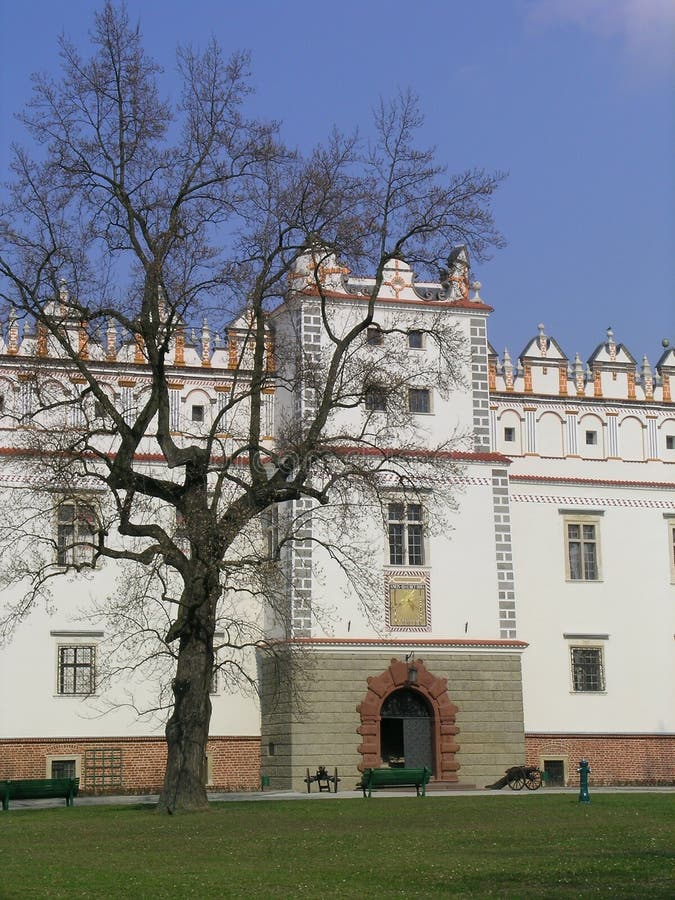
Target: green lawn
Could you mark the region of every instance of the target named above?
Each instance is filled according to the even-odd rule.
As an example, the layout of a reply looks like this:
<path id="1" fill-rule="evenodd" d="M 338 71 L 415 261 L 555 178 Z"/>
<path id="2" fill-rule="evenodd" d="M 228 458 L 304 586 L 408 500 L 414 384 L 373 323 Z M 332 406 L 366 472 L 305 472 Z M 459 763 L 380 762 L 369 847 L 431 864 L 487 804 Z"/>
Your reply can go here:
<path id="1" fill-rule="evenodd" d="M 595 794 L 590 804 L 578 804 L 575 794 L 541 794 L 518 797 L 454 797 L 346 799 L 217 803 L 209 813 L 164 818 L 142 807 L 82 807 L 0 812 L 0 897 L 123 897 L 127 898 L 196 897 L 358 897 L 364 899 L 398 897 L 604 897 L 657 898 L 674 897 L 675 797 L 671 794 Z"/>

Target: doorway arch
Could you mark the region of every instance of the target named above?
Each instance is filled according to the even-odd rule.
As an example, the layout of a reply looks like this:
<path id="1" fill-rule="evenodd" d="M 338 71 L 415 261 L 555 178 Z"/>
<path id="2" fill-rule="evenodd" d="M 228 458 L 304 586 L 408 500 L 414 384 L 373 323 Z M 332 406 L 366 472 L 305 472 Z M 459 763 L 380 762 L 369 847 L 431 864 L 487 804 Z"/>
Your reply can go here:
<path id="1" fill-rule="evenodd" d="M 387 669 L 378 675 L 367 678 L 368 689 L 363 700 L 356 708 L 362 720 L 357 730 L 363 739 L 358 748 L 361 758 L 358 768 L 362 771 L 366 768 L 378 768 L 382 766 L 382 728 L 383 710 L 396 709 L 396 701 L 392 699 L 387 707 L 388 698 L 400 692 L 399 697 L 406 698 L 421 711 L 425 708 L 418 704 L 425 704 L 429 714 L 426 720 L 429 724 L 432 767 L 435 779 L 450 782 L 457 782 L 459 765 L 454 756 L 460 749 L 454 738 L 460 731 L 455 723 L 457 708 L 450 700 L 447 690 L 447 680 L 436 676 L 426 668 L 423 660 L 416 659 L 417 680 L 413 685 L 408 682 L 409 668 L 407 663 L 394 658 Z"/>
<path id="2" fill-rule="evenodd" d="M 419 692 L 410 687 L 403 687 L 389 694 L 382 705 L 380 713 L 380 756 L 382 765 L 394 768 L 419 768 L 426 767 L 434 771 L 432 732 L 433 728 L 433 714 L 424 696 Z"/>

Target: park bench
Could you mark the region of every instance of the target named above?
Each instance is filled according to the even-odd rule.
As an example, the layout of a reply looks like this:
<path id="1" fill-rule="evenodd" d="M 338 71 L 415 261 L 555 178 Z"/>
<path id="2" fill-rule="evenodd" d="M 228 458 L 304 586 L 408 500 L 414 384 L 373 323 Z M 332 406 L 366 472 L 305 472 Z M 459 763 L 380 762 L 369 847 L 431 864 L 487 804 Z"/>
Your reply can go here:
<path id="1" fill-rule="evenodd" d="M 8 780 L 0 781 L 0 794 L 3 810 L 9 810 L 9 799 L 29 799 L 64 798 L 67 806 L 73 806 L 79 787 L 79 778 L 59 778 L 55 779 L 40 779 Z"/>
<path id="2" fill-rule="evenodd" d="M 410 768 L 368 768 L 364 770 L 361 782 L 364 797 L 370 797 L 373 789 L 392 787 L 415 787 L 417 796 L 422 796 L 426 796 L 426 787 L 432 774 L 430 768 L 426 767 L 418 769 Z"/>

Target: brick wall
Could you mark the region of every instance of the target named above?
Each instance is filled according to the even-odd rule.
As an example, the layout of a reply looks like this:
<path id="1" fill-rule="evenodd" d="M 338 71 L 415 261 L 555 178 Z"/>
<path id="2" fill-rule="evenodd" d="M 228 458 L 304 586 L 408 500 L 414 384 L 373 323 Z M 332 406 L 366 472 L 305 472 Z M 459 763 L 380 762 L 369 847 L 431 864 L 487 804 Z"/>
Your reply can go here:
<path id="1" fill-rule="evenodd" d="M 600 785 L 616 784 L 653 785 L 675 784 L 675 735 L 609 735 L 605 734 L 587 735 L 525 734 L 527 764 L 542 766 L 545 759 L 563 759 L 566 764 L 565 771 L 568 784 L 578 782 L 577 769 L 579 761 L 584 758 L 589 761 L 591 768 L 591 782 Z"/>
<path id="2" fill-rule="evenodd" d="M 100 793 L 92 784 L 88 784 L 84 761 L 87 750 L 121 750 L 121 773 L 122 783 L 105 789 L 111 793 L 156 793 L 161 789 L 166 759 L 166 746 L 163 738 L 109 738 L 0 739 L 0 779 L 47 778 L 47 758 L 51 756 L 81 758 L 80 787 L 81 793 Z M 260 739 L 256 737 L 214 737 L 208 741 L 207 752 L 210 759 L 210 789 L 226 791 L 260 789 Z"/>

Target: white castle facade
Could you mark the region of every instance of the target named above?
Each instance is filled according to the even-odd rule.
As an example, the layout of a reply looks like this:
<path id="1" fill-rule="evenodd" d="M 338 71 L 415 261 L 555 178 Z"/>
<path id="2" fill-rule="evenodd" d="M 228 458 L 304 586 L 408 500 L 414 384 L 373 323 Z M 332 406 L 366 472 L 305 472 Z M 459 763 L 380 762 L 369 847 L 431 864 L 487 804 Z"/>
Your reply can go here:
<path id="1" fill-rule="evenodd" d="M 665 347 L 654 367 L 637 359 L 609 333 L 586 362 L 568 356 L 542 325 L 517 358 L 498 357 L 488 339 L 489 306 L 468 287 L 468 259 L 454 256 L 451 282 L 417 284 L 408 265 L 393 261 L 376 302 L 375 320 L 359 351 L 370 366 L 379 354 L 395 354 L 401 365 L 428 374 L 443 364 L 425 330 L 439 316 L 463 338 L 462 381 L 443 389 L 421 375 L 407 387 L 408 416 L 398 432 L 398 442 L 434 447 L 456 435 L 449 474 L 423 476 L 450 499 L 438 524 L 422 490 L 413 497 L 392 490 L 381 516 L 364 512 L 353 527 L 368 555 L 363 577 L 377 588 L 367 615 L 355 589 L 325 547 L 331 531 L 331 505 L 315 510 L 307 499 L 278 516 L 307 512 L 305 533 L 280 556 L 289 588 L 287 640 L 305 652 L 301 663 L 290 657 L 283 676 L 263 658 L 249 661 L 261 684 L 260 697 L 214 682 L 207 779 L 215 789 L 257 788 L 262 777 L 274 787 L 302 787 L 307 768 L 337 767 L 346 787 L 365 766 L 430 764 L 437 782 L 486 785 L 510 765 L 525 761 L 542 766 L 552 782 L 569 783 L 582 756 L 589 759 L 597 782 L 675 783 L 675 350 Z M 74 771 L 85 791 L 156 791 L 161 781 L 164 751 L 162 718 L 146 714 L 155 687 L 139 681 L 128 667 L 103 677 L 98 667 L 113 636 L 95 617 L 96 601 L 116 588 L 113 563 L 89 572 L 61 575 L 50 604 L 32 609 L 0 651 L 0 778 L 43 777 Z M 45 337 L 12 321 L 0 347 L 0 481 L 7 505 L 20 506 L 32 488 L 31 446 L 21 422 L 36 400 L 31 387 L 37 372 L 66 395 L 76 382 Z M 176 341 L 167 377 L 172 385 L 172 431 L 206 428 L 231 386 L 241 323 L 233 323 L 222 342 L 205 327 L 197 338 Z M 133 407 L 145 386 L 140 348 L 109 335 L 81 343 L 120 407 Z M 327 341 L 310 276 L 299 264 L 289 296 L 271 315 L 278 340 L 295 340 L 317 350 Z M 324 294 L 343 323 L 360 314 L 373 281 L 352 277 L 335 262 L 322 271 Z M 303 388 L 280 386 L 266 390 L 264 417 L 270 447 L 279 423 L 300 414 L 311 398 Z M 72 503 L 41 517 L 38 539 L 52 541 L 56 570 L 61 547 L 88 524 Z M 359 406 L 336 413 L 332 428 L 361 423 L 376 432 L 387 411 L 375 385 Z M 258 613 L 261 632 L 275 638 L 280 624 L 262 607 Z M 147 466 L 158 464 L 149 446 Z"/>

